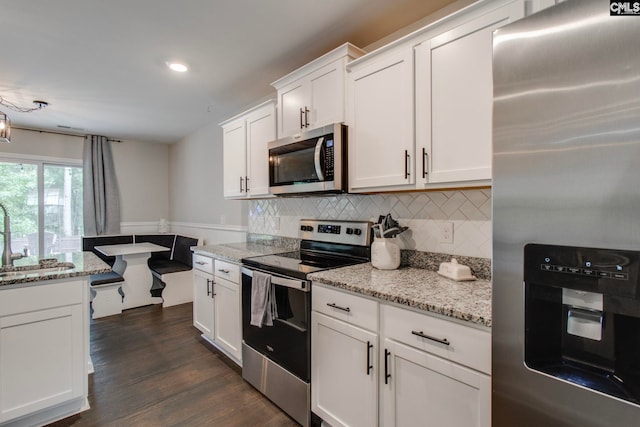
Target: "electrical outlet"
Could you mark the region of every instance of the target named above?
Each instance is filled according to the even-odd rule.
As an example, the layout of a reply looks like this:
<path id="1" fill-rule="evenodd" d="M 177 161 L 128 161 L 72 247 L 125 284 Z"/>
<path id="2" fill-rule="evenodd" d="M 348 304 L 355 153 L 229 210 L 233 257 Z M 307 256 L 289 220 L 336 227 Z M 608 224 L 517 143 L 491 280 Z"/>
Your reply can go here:
<path id="1" fill-rule="evenodd" d="M 444 222 L 441 224 L 440 233 L 440 243 L 453 244 L 453 222 Z"/>

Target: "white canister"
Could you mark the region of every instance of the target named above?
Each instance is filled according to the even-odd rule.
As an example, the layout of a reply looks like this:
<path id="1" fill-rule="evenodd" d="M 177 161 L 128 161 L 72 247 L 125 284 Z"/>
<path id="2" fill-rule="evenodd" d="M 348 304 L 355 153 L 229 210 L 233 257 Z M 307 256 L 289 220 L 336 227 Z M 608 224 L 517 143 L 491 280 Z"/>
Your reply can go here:
<path id="1" fill-rule="evenodd" d="M 161 218 L 158 224 L 158 232 L 161 233 L 167 233 L 169 230 L 169 226 L 168 222 L 165 218 Z"/>
<path id="2" fill-rule="evenodd" d="M 397 269 L 400 265 L 401 258 L 400 255 L 400 246 L 396 243 L 395 238 L 376 238 L 371 246 L 371 262 L 374 267 L 379 269 L 388 270 Z"/>

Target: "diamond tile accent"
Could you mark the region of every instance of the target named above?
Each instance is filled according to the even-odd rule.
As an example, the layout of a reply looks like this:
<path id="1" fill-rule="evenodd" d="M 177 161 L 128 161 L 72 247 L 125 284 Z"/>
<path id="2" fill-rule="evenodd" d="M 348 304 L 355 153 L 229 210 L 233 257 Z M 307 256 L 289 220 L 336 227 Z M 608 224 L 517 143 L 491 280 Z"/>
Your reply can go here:
<path id="1" fill-rule="evenodd" d="M 299 221 L 304 218 L 377 221 L 378 216 L 389 213 L 404 226 L 408 226 L 409 230 L 398 237 L 403 249 L 486 258 L 490 258 L 492 233 L 491 216 L 491 189 L 476 190 L 380 194 L 372 195 L 335 195 L 319 197 L 287 198 L 276 198 L 250 201 L 248 220 L 248 231 L 252 233 L 297 238 Z M 441 226 L 444 221 L 454 223 L 454 244 L 440 243 L 439 239 Z"/>

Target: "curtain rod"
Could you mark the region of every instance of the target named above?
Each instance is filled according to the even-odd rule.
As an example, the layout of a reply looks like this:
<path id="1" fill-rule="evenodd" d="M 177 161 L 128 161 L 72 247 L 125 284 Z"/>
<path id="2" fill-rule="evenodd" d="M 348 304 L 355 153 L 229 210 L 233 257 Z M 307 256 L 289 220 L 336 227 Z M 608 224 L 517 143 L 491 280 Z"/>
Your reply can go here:
<path id="1" fill-rule="evenodd" d="M 59 135 L 77 137 L 82 138 L 86 138 L 87 135 L 79 134 L 74 134 L 56 131 L 45 130 L 39 129 L 35 129 L 23 127 L 12 125 L 11 128 L 35 132 L 44 133 L 56 134 Z M 110 142 L 122 143 L 123 141 L 121 140 L 108 138 L 106 139 Z"/>

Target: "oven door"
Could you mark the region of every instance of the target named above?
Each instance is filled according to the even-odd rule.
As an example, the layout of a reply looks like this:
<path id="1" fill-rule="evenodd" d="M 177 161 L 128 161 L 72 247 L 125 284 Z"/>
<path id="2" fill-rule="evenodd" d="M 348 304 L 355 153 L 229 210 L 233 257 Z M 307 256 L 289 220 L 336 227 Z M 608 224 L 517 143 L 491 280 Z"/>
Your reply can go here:
<path id="1" fill-rule="evenodd" d="M 303 280 L 285 277 L 271 273 L 271 282 L 275 292 L 278 317 L 272 326 L 257 327 L 250 324 L 251 310 L 251 291 L 253 270 L 242 267 L 242 311 L 243 339 L 245 344 L 267 357 L 305 382 L 310 382 L 310 325 L 311 301 L 310 282 Z"/>

